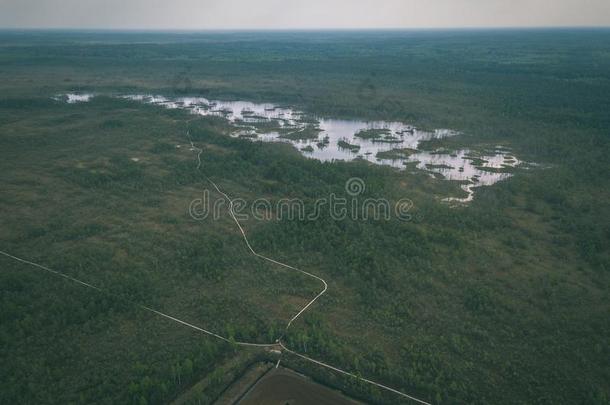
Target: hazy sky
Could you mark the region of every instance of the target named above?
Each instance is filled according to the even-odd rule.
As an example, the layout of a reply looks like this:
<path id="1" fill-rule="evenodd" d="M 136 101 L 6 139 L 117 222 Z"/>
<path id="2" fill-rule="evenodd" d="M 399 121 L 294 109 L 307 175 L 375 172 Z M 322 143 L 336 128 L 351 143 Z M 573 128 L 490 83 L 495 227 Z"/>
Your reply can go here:
<path id="1" fill-rule="evenodd" d="M 187 29 L 249 29 L 332 28 L 392 28 L 546 26 L 610 26 L 610 0 L 0 0 L 0 28 L 34 27 L 75 28 Z"/>

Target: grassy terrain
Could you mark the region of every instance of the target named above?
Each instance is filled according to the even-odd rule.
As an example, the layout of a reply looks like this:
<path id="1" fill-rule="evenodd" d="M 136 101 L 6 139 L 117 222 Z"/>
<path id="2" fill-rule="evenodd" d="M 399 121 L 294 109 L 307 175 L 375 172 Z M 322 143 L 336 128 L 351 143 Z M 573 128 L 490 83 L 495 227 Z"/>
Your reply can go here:
<path id="1" fill-rule="evenodd" d="M 262 253 L 323 276 L 329 281 L 329 292 L 287 335 L 291 347 L 436 403 L 608 403 L 610 395 L 608 359 L 610 242 L 608 168 L 610 116 L 610 32 L 605 30 L 521 31 L 164 34 L 156 33 L 0 33 L 0 249 L 81 278 L 113 293 L 98 295 L 43 272 L 0 256 L 0 403 L 167 403 L 206 375 L 211 382 L 200 397 L 210 402 L 224 382 L 210 374 L 236 355 L 235 349 L 136 309 L 134 303 L 146 304 L 227 336 L 263 343 L 277 337 L 285 323 L 320 286 L 252 258 L 223 206 L 221 218 L 196 221 L 188 215 L 189 203 L 208 187 L 185 137 L 187 114 L 109 97 L 97 97 L 88 103 L 68 105 L 49 97 L 70 90 L 108 95 L 141 91 L 287 103 L 323 116 L 403 120 L 423 128 L 452 128 L 467 135 L 443 140 L 442 147 L 507 145 L 519 157 L 542 165 L 479 192 L 469 207 L 449 208 L 435 196 L 460 192 L 458 185 L 436 180 L 422 173 L 370 166 L 363 162 L 329 164 L 306 159 L 287 145 L 258 143 L 226 136 L 230 129 L 222 119 L 207 117 L 190 122 L 192 138 L 203 150 L 202 169 L 231 196 L 247 200 L 303 198 L 309 212 L 317 199 L 333 193 L 346 197 L 345 180 L 360 176 L 367 184 L 364 197 L 413 200 L 412 221 L 333 220 L 326 210 L 317 221 L 244 221 L 253 245 Z M 321 381 L 372 402 L 396 403 L 397 399 L 293 359 L 285 360 Z"/>

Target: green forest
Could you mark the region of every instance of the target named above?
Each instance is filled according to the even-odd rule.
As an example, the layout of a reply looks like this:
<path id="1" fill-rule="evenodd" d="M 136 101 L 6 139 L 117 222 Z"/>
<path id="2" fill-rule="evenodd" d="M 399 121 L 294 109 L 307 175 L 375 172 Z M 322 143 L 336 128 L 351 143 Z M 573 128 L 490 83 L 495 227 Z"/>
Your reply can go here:
<path id="1" fill-rule="evenodd" d="M 252 257 L 225 204 L 220 218 L 197 221 L 188 214 L 189 203 L 207 189 L 213 198 L 221 198 L 205 179 L 214 179 L 231 198 L 303 199 L 307 213 L 314 210 L 315 201 L 333 194 L 351 200 L 344 183 L 354 177 L 364 180 L 367 190 L 356 198 L 385 198 L 394 203 L 406 197 L 413 202 L 412 221 L 335 219 L 324 207 L 318 220 L 246 220 L 243 225 L 253 246 L 261 253 L 326 278 L 329 292 L 289 328 L 284 340 L 294 350 L 433 403 L 516 404 L 610 404 L 610 220 L 610 30 L 521 30 L 161 33 L 0 31 L 0 249 L 100 287 L 98 292 L 0 254 L 0 403 L 169 404 L 201 380 L 209 382 L 192 403 L 211 403 L 254 361 L 276 359 L 264 350 L 245 349 L 202 334 L 142 310 L 144 304 L 235 340 L 263 343 L 278 339 L 289 319 L 320 290 L 319 283 Z M 441 141 L 443 147 L 506 145 L 535 166 L 493 186 L 479 188 L 472 203 L 456 207 L 442 202 L 438 195 L 459 194 L 460 186 L 411 169 L 398 170 L 361 161 L 329 163 L 306 158 L 290 145 L 230 137 L 226 119 L 199 116 L 115 97 L 138 93 L 268 102 L 293 106 L 316 116 L 400 121 L 424 128 L 453 128 L 464 134 Z M 367 403 L 396 404 L 402 398 L 285 354 L 282 363 Z M 52 97 L 69 92 L 97 94 L 88 102 L 69 104 Z M 189 150 L 187 122 L 192 141 L 203 150 L 198 171 L 196 151 Z"/>

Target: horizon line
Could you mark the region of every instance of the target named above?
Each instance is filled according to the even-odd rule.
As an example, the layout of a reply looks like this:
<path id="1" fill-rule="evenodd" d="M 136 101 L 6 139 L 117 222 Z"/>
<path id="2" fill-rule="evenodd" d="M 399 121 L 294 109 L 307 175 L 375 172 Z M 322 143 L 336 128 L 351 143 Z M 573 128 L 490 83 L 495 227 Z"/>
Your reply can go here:
<path id="1" fill-rule="evenodd" d="M 429 31 L 452 30 L 513 30 L 530 29 L 534 30 L 573 29 L 610 29 L 610 25 L 524 25 L 522 26 L 440 26 L 418 27 L 305 27 L 283 28 L 256 28 L 252 27 L 236 28 L 159 28 L 117 27 L 110 28 L 94 27 L 0 27 L 0 31 L 48 31 L 115 32 L 199 32 L 284 32 L 307 31 Z"/>

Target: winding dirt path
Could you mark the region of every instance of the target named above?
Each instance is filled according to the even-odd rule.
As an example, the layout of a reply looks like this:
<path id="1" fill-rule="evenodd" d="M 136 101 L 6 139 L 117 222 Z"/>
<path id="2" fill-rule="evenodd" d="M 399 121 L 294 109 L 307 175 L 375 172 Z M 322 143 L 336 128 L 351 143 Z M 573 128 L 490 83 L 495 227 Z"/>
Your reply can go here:
<path id="1" fill-rule="evenodd" d="M 206 179 L 216 190 L 220 194 L 229 201 L 229 213 L 239 229 L 248 248 L 253 255 L 262 259 L 283 267 L 299 272 L 317 280 L 323 284 L 323 289 L 293 317 L 289 321 L 285 329 L 287 331 L 291 324 L 313 304 L 319 298 L 327 292 L 328 288 L 328 284 L 323 278 L 260 254 L 253 249 L 242 226 L 236 217 L 233 210 L 233 200 L 225 193 L 207 175 L 203 174 Z M 288 348 L 282 341 L 284 334 L 275 342 L 281 347 L 283 351 L 294 355 L 300 358 L 326 368 L 361 381 L 378 387 L 418 403 L 430 405 L 429 403 L 392 388 L 354 374 L 309 357 Z M 202 167 L 201 157 L 203 150 L 195 145 L 190 135 L 190 130 L 187 123 L 187 131 L 186 133 L 192 149 L 197 151 L 197 171 Z"/>
<path id="2" fill-rule="evenodd" d="M 388 391 L 407 399 L 426 405 L 431 404 L 395 389 L 354 374 L 312 358 L 288 348 L 282 340 L 289 327 L 322 296 L 328 291 L 328 284 L 324 279 L 318 276 L 260 254 L 253 249 L 242 226 L 234 214 L 233 205 L 233 200 L 219 188 L 220 187 L 202 172 L 207 181 L 225 198 L 229 201 L 229 213 L 239 229 L 248 248 L 254 256 L 274 264 L 305 275 L 319 281 L 322 285 L 323 289 L 295 315 L 289 320 L 282 335 L 274 343 L 254 343 L 238 341 L 221 335 L 157 310 L 141 304 L 134 304 L 139 308 L 197 331 L 226 342 L 238 346 L 257 347 L 273 349 L 279 349 L 283 352 L 291 354 L 302 359 L 333 371 Z M 51 273 L 91 289 L 101 292 L 111 294 L 111 292 L 81 280 L 77 279 L 59 271 L 54 270 L 40 264 L 21 258 L 0 250 L 0 254 L 17 261 Z M 187 120 L 187 136 L 192 149 L 197 152 L 197 170 L 201 171 L 201 157 L 203 150 L 197 147 L 192 140 Z"/>

